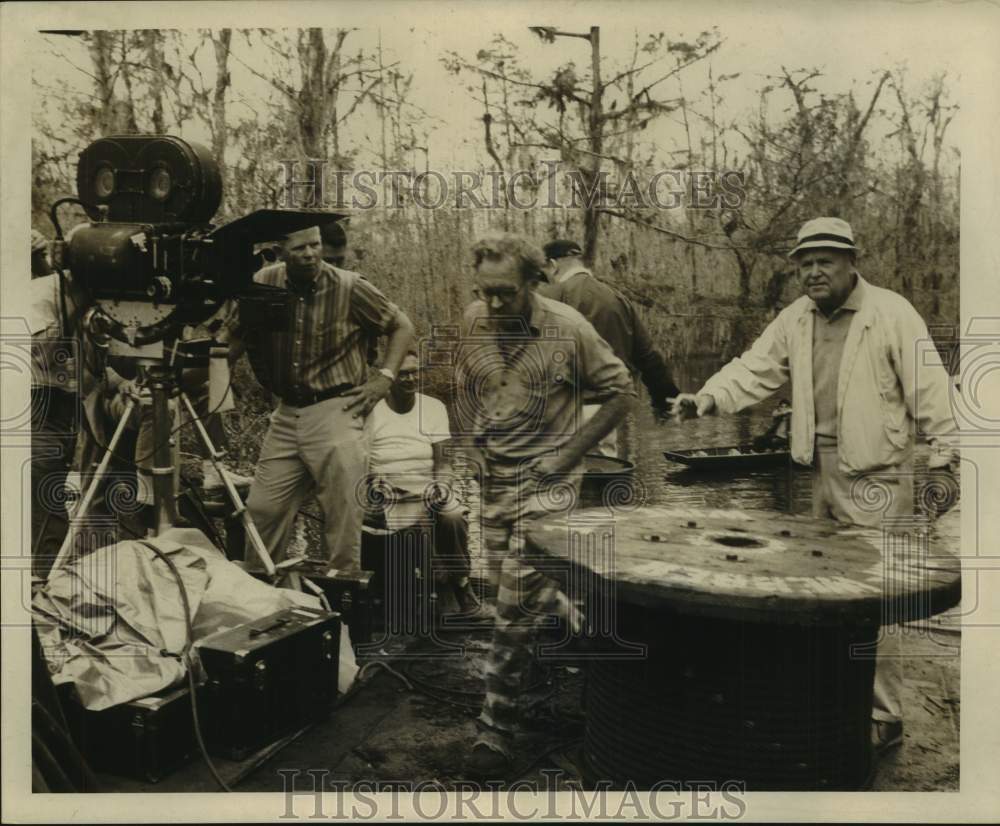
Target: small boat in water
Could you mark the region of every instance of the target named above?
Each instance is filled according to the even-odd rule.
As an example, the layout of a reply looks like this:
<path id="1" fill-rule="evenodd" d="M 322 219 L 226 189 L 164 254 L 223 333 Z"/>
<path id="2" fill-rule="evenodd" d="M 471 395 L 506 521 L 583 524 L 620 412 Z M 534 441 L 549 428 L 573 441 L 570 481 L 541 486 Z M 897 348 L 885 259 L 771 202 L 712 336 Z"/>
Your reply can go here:
<path id="1" fill-rule="evenodd" d="M 790 454 L 787 447 L 756 447 L 751 443 L 736 445 L 688 449 L 672 451 L 664 451 L 664 455 L 668 460 L 701 470 L 730 470 L 745 467 L 753 467 L 782 464 L 788 462 Z"/>
<path id="2" fill-rule="evenodd" d="M 584 459 L 584 472 L 581 489 L 581 505 L 586 506 L 599 506 L 605 503 L 605 493 L 611 485 L 616 490 L 611 496 L 611 500 L 621 502 L 630 498 L 628 494 L 635 471 L 635 464 L 629 461 L 597 454 L 587 454 Z"/>

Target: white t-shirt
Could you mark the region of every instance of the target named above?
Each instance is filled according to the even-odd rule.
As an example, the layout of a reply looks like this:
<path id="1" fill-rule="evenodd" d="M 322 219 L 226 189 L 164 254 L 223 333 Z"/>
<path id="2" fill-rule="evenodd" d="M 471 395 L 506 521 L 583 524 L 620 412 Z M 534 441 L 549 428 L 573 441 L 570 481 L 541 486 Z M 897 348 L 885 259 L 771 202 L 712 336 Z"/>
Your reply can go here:
<path id="1" fill-rule="evenodd" d="M 437 399 L 418 393 L 411 411 L 403 414 L 395 413 L 383 398 L 372 410 L 369 423 L 370 451 L 370 468 L 372 473 L 381 476 L 394 487 L 417 492 L 423 490 L 432 476 L 433 466 L 432 444 L 451 438 L 446 406 Z"/>

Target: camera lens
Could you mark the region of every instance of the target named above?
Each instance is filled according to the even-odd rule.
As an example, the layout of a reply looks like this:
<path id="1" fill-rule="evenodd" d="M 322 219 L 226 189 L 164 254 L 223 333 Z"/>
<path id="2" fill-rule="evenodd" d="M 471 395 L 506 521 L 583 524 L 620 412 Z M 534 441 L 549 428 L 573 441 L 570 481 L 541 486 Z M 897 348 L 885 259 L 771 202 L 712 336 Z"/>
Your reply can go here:
<path id="1" fill-rule="evenodd" d="M 165 200 L 169 196 L 172 186 L 172 178 L 170 172 L 166 169 L 161 167 L 153 170 L 150 176 L 149 183 L 149 195 L 156 200 L 161 201 Z"/>
<path id="2" fill-rule="evenodd" d="M 108 166 L 101 166 L 96 173 L 94 182 L 95 192 L 98 198 L 104 199 L 109 197 L 114 193 L 115 187 L 115 174 L 113 169 Z"/>

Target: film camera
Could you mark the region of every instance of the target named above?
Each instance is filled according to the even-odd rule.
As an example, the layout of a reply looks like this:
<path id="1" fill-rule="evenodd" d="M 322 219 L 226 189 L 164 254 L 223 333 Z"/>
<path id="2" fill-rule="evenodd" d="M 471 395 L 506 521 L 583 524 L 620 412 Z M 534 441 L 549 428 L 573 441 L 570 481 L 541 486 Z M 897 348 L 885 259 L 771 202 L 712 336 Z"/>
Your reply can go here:
<path id="1" fill-rule="evenodd" d="M 287 323 L 292 298 L 288 290 L 254 283 L 253 275 L 262 262 L 255 254 L 255 245 L 276 240 L 291 232 L 335 221 L 346 216 L 322 210 L 261 209 L 218 227 L 211 223 L 222 198 L 222 179 L 218 163 L 204 147 L 170 135 L 126 135 L 101 138 L 83 149 L 77 166 L 77 196 L 58 199 L 49 211 L 56 232 L 56 259 L 60 273 L 67 269 L 89 297 L 83 325 L 88 335 L 112 355 L 136 361 L 139 384 L 150 393 L 154 433 L 153 470 L 157 531 L 176 521 L 171 429 L 167 403 L 176 396 L 187 407 L 238 511 L 249 519 L 230 480 L 217 461 L 219 456 L 186 395 L 179 391 L 181 368 L 209 366 L 209 340 L 182 342 L 185 327 L 198 325 L 212 317 L 228 299 L 238 301 L 241 324 L 258 332 L 279 329 Z M 101 476 L 136 402 L 128 401 L 125 412 L 77 512 L 76 522 L 84 518 Z M 57 209 L 68 202 L 80 205 L 90 219 L 62 235 Z M 269 573 L 275 570 L 254 527 L 246 527 Z M 53 569 L 57 569 L 71 547 L 73 530 L 69 531 Z"/>
<path id="2" fill-rule="evenodd" d="M 222 179 L 218 164 L 205 147 L 171 136 L 126 135 L 101 138 L 82 151 L 77 168 L 78 198 L 63 198 L 52 207 L 62 268 L 69 269 L 93 299 L 97 312 L 95 323 L 111 338 L 113 353 L 157 358 L 162 356 L 162 341 L 173 337 L 186 325 L 195 325 L 211 317 L 226 299 L 239 299 L 241 316 L 257 329 L 280 323 L 287 305 L 287 291 L 252 283 L 252 276 L 260 264 L 254 245 L 279 238 L 286 233 L 343 218 L 341 214 L 315 210 L 261 209 L 219 227 L 211 224 L 222 198 Z M 82 205 L 91 221 L 73 228 L 64 240 L 56 215 L 57 206 L 70 201 Z"/>

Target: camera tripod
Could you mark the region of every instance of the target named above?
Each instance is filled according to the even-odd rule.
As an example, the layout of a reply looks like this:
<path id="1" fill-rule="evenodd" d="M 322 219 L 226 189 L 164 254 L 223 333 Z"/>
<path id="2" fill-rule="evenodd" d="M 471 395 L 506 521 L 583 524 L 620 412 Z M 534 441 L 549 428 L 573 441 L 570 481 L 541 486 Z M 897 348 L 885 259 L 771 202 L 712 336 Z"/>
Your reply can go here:
<path id="1" fill-rule="evenodd" d="M 270 578 L 276 574 L 276 568 L 250 515 L 228 473 L 220 461 L 222 454 L 212 442 L 188 395 L 178 387 L 175 368 L 160 359 L 139 360 L 140 372 L 138 387 L 150 391 L 154 447 L 152 457 L 154 531 L 157 536 L 178 523 L 174 476 L 175 470 L 169 401 L 175 393 L 192 421 L 213 465 L 223 482 L 235 514 L 241 518 L 250 544 Z M 80 503 L 70 518 L 68 531 L 49 573 L 49 577 L 66 563 L 116 449 L 139 402 L 131 394 L 126 401 L 124 410 Z"/>

